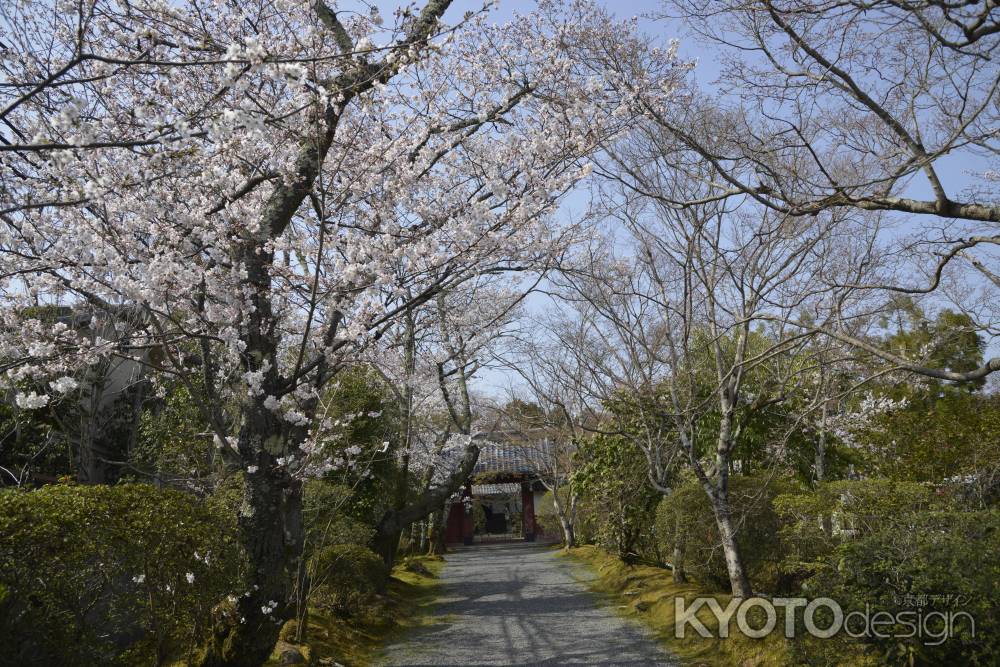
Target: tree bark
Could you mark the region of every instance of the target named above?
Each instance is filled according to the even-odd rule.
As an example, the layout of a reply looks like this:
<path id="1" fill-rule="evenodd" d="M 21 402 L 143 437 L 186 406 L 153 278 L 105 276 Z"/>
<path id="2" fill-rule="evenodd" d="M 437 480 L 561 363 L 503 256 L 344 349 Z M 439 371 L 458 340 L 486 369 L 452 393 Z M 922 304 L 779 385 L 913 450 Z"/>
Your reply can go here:
<path id="1" fill-rule="evenodd" d="M 682 530 L 681 512 L 677 510 L 675 518 L 675 543 L 672 556 L 672 572 L 673 582 L 679 584 L 683 584 L 688 582 L 684 563 L 685 559 L 685 536 Z"/>
<path id="2" fill-rule="evenodd" d="M 752 592 L 736 539 L 736 531 L 732 521 L 728 491 L 728 473 L 729 453 L 731 449 L 732 433 L 730 429 L 732 419 L 727 419 L 724 410 L 716 454 L 716 480 L 711 479 L 698 460 L 690 443 L 685 448 L 690 464 L 701 486 L 708 497 L 719 532 L 733 596 L 740 598 L 752 598 Z"/>
<path id="3" fill-rule="evenodd" d="M 300 572 L 299 563 L 303 547 L 302 502 L 302 485 L 284 472 L 277 473 L 260 469 L 255 474 L 246 474 L 243 492 L 243 503 L 238 515 L 238 525 L 246 551 L 249 569 L 246 579 L 248 590 L 238 598 L 235 623 L 217 630 L 214 640 L 208 647 L 202 665 L 206 667 L 257 667 L 266 661 L 273 649 L 284 620 L 296 612 L 291 590 Z M 263 607 L 271 610 L 265 614 Z"/>
<path id="4" fill-rule="evenodd" d="M 391 530 L 386 523 L 384 531 L 381 521 L 373 540 L 373 550 L 382 557 L 388 571 L 394 566 L 401 539 L 404 531 L 423 516 L 407 520 L 393 521 Z M 403 456 L 403 465 L 397 485 L 393 507 L 387 513 L 398 517 L 406 507 L 406 497 L 409 475 L 409 454 Z"/>
<path id="5" fill-rule="evenodd" d="M 553 505 L 556 510 L 563 532 L 564 548 L 568 550 L 576 547 L 575 536 L 575 511 L 576 499 L 574 494 L 571 495 L 569 508 L 564 507 L 558 495 L 558 487 L 553 485 L 550 490 L 553 500 Z"/>
<path id="6" fill-rule="evenodd" d="M 395 561 L 399 531 L 408 524 L 426 517 L 439 507 L 467 481 L 475 466 L 479 453 L 479 447 L 474 443 L 470 443 L 467 447 L 461 463 L 441 485 L 429 488 L 419 497 L 411 503 L 400 509 L 388 509 L 379 522 L 372 543 L 373 550 L 381 556 L 387 568 L 391 568 Z"/>
<path id="7" fill-rule="evenodd" d="M 299 567 L 303 552 L 302 482 L 292 477 L 286 465 L 278 465 L 278 458 L 300 453 L 298 445 L 306 435 L 303 429 L 290 428 L 271 410 L 265 406 L 264 396 L 277 394 L 277 343 L 270 327 L 273 322 L 269 288 L 273 253 L 259 250 L 255 242 L 248 241 L 242 256 L 247 272 L 247 284 L 253 286 L 251 301 L 254 308 L 247 318 L 244 339 L 246 346 L 246 371 L 261 373 L 260 391 L 246 396 L 241 407 L 242 419 L 236 445 L 242 463 L 253 467 L 244 472 L 243 501 L 237 516 L 237 524 L 247 560 L 246 589 L 238 599 L 235 618 L 228 625 L 216 629 L 213 642 L 207 647 L 203 665 L 234 667 L 257 667 L 265 662 L 273 649 L 284 621 L 295 617 L 296 603 L 292 594 L 304 569 Z"/>
<path id="8" fill-rule="evenodd" d="M 740 430 L 733 422 L 739 387 L 739 377 L 731 377 L 720 392 L 720 407 L 721 415 L 716 452 L 716 483 L 707 489 L 719 531 L 733 596 L 739 598 L 752 598 L 752 591 L 736 538 L 736 531 L 732 521 L 728 490 L 729 468 L 733 447 Z M 738 346 L 738 360 L 742 358 L 746 337 L 742 336 Z M 717 355 L 721 356 L 716 343 Z M 724 367 L 719 362 L 719 368 Z"/>
<path id="9" fill-rule="evenodd" d="M 435 513 L 434 520 L 430 523 L 428 531 L 428 541 L 426 554 L 430 555 L 437 555 L 445 553 L 445 548 L 447 524 L 451 506 L 452 505 L 446 500 L 443 507 Z"/>
<path id="10" fill-rule="evenodd" d="M 410 544 L 409 548 L 410 552 L 419 554 L 423 553 L 426 547 L 427 521 L 422 521 L 411 523 L 410 538 Z M 428 516 L 428 520 L 433 520 L 434 514 Z"/>
<path id="11" fill-rule="evenodd" d="M 728 500 L 728 494 L 717 494 L 713 494 L 712 505 L 720 535 L 720 539 L 725 559 L 733 597 L 742 598 L 749 598 L 753 596 L 752 590 L 745 569 L 742 558 L 736 539 L 736 531 L 732 521 Z"/>
<path id="12" fill-rule="evenodd" d="M 561 523 L 564 535 L 564 548 L 568 550 L 573 548 L 576 546 L 575 539 L 575 528 L 572 522 L 568 521 L 564 518 L 560 518 Z"/>
<path id="13" fill-rule="evenodd" d="M 419 554 L 426 554 L 429 550 L 429 543 L 432 539 L 435 531 L 434 527 L 439 520 L 439 511 L 435 511 L 430 514 L 426 521 L 420 523 L 420 529 L 419 540 L 416 552 Z"/>

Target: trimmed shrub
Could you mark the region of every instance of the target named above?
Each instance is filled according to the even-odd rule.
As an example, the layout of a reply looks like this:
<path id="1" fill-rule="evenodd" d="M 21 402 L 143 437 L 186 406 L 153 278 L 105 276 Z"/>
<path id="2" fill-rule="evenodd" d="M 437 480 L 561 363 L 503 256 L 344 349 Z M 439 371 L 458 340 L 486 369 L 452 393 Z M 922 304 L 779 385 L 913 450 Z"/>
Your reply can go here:
<path id="1" fill-rule="evenodd" d="M 311 560 L 310 565 L 312 581 L 312 600 L 318 607 L 326 608 L 339 615 L 347 617 L 359 614 L 378 591 L 384 587 L 388 576 L 384 563 L 378 555 L 366 547 L 354 544 L 336 544 L 322 548 Z"/>
<path id="2" fill-rule="evenodd" d="M 1000 651 L 1000 604 L 995 596 L 1000 587 L 1000 511 L 965 512 L 946 511 L 904 513 L 874 532 L 842 540 L 818 572 L 802 585 L 805 597 L 830 597 L 840 605 L 846 617 L 855 612 L 864 613 L 870 620 L 881 614 L 877 630 L 882 636 L 869 635 L 857 640 L 849 640 L 844 630 L 829 641 L 802 635 L 792 645 L 797 664 L 810 665 L 838 664 L 836 659 L 850 644 L 859 642 L 876 656 L 879 664 L 940 665 L 995 665 Z M 847 627 L 854 635 L 864 632 L 860 615 Z M 816 623 L 825 628 L 831 619 L 818 614 Z"/>
<path id="3" fill-rule="evenodd" d="M 704 491 L 696 481 L 688 481 L 663 498 L 656 510 L 655 533 L 660 553 L 669 558 L 676 545 L 682 549 L 685 571 L 703 585 L 718 590 L 728 590 L 729 580 L 714 513 Z M 788 583 L 780 567 L 779 518 L 772 503 L 776 496 L 796 490 L 798 486 L 793 481 L 765 476 L 731 476 L 729 492 L 731 511 L 737 530 L 737 542 L 749 578 L 755 589 L 777 593 L 788 588 Z"/>
<path id="4" fill-rule="evenodd" d="M 845 614 L 867 611 L 869 618 L 886 611 L 894 622 L 877 628 L 885 637 L 870 636 L 861 640 L 887 664 L 947 664 L 992 665 L 1000 651 L 1000 603 L 995 596 L 1000 587 L 1000 511 L 959 511 L 924 485 L 877 479 L 827 483 L 812 493 L 778 498 L 775 502 L 786 523 L 781 533 L 787 571 L 795 571 L 802 580 L 801 591 L 807 598 L 829 597 L 839 602 Z M 793 644 L 800 664 L 826 665 L 848 639 L 841 635 L 833 640 L 814 640 L 806 636 Z M 950 622 L 953 632 L 942 641 L 932 636 L 942 630 L 941 614 L 955 614 Z M 919 623 L 920 635 L 912 631 L 907 622 Z M 825 628 L 826 618 L 817 622 Z M 923 618 L 931 619 L 925 628 Z"/>
<path id="5" fill-rule="evenodd" d="M 815 490 L 776 496 L 773 503 L 782 523 L 780 533 L 783 571 L 792 578 L 800 581 L 825 567 L 833 551 L 842 540 L 851 536 L 862 537 L 881 530 L 887 523 L 914 512 L 924 511 L 934 506 L 943 506 L 944 500 L 935 497 L 926 485 L 881 479 L 859 480 L 843 480 L 821 484 Z"/>
<path id="6" fill-rule="evenodd" d="M 231 591 L 237 574 L 238 550 L 231 521 L 215 508 L 185 493 L 137 484 L 110 486 L 50 486 L 32 491 L 0 491 L 0 586 L 5 591 L 0 602 L 0 642 L 14 665 L 159 664 L 169 655 L 181 655 L 201 642 L 212 607 Z"/>

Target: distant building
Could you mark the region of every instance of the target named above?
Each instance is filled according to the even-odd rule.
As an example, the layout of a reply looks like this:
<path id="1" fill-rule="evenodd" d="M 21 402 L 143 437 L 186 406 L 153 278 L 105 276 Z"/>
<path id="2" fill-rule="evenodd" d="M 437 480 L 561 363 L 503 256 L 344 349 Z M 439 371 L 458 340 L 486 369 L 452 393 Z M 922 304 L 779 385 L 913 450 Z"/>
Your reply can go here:
<path id="1" fill-rule="evenodd" d="M 509 442 L 488 442 L 482 446 L 478 460 L 471 477 L 460 492 L 460 502 L 452 502 L 447 523 L 446 542 L 453 544 L 499 541 L 535 541 L 541 534 L 535 515 L 535 509 L 545 492 L 540 469 L 527 453 L 525 447 Z"/>
<path id="2" fill-rule="evenodd" d="M 135 444 L 142 406 L 147 386 L 144 362 L 148 360 L 149 352 L 141 355 L 142 362 L 132 358 L 128 346 L 136 328 L 135 320 L 143 315 L 139 312 L 122 311 L 117 317 L 105 316 L 83 307 L 47 306 L 37 309 L 39 319 L 62 323 L 92 341 L 99 339 L 121 345 L 122 355 L 110 355 L 81 371 L 75 377 L 80 387 L 69 396 L 76 400 L 62 402 L 52 410 L 56 427 L 51 436 L 70 448 L 76 480 L 81 483 L 114 483 L 121 474 L 122 466 Z M 30 477 L 36 484 L 56 481 L 51 475 L 35 472 Z"/>

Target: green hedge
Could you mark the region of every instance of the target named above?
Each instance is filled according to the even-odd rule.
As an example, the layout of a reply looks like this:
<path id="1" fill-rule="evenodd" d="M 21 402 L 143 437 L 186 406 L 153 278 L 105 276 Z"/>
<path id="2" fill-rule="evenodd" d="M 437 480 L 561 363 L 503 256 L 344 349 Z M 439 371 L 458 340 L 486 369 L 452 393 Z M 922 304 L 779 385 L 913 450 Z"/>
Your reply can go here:
<path id="1" fill-rule="evenodd" d="M 312 583 L 312 601 L 318 607 L 328 609 L 341 616 L 352 616 L 360 613 L 371 598 L 384 587 L 388 574 L 382 559 L 368 548 L 355 544 L 335 544 L 324 548 L 314 555 L 310 563 Z"/>
<path id="2" fill-rule="evenodd" d="M 888 662 L 915 662 L 929 664 L 995 665 L 1000 652 L 1000 546 L 1000 511 L 901 513 L 870 534 L 845 540 L 835 549 L 829 566 L 807 583 L 811 594 L 822 594 L 837 600 L 845 610 L 860 610 L 925 613 L 968 613 L 974 621 L 975 637 L 968 618 L 959 618 L 946 640 L 911 638 L 874 640 Z M 929 635 L 938 632 L 936 619 L 931 622 Z M 900 626 L 898 634 L 907 634 L 907 628 Z"/>
<path id="3" fill-rule="evenodd" d="M 225 598 L 235 585 L 239 559 L 231 518 L 222 510 L 185 493 L 136 484 L 110 486 L 50 486 L 32 491 L 0 491 L 0 638 L 5 657 L 20 665 L 154 664 L 194 649 L 201 641 L 212 607 Z"/>
<path id="4" fill-rule="evenodd" d="M 911 631 L 904 625 L 879 628 L 885 638 L 871 637 L 863 640 L 885 664 L 930 664 L 995 665 L 1000 646 L 1000 510 L 967 511 L 922 484 L 874 479 L 828 483 L 809 493 L 779 497 L 774 502 L 784 523 L 781 535 L 786 569 L 801 579 L 801 594 L 810 598 L 829 597 L 837 601 L 846 613 L 868 610 L 869 615 L 887 611 L 895 620 L 902 611 L 920 615 L 965 612 L 975 620 L 975 637 L 966 618 L 957 616 L 953 633 L 943 642 L 933 638 L 901 637 Z M 828 665 L 847 638 L 839 634 L 835 640 L 816 640 L 805 637 L 794 644 L 797 660 L 806 665 Z M 936 633 L 938 617 L 931 615 L 930 633 Z"/>
<path id="5" fill-rule="evenodd" d="M 773 501 L 781 522 L 781 540 L 782 566 L 788 575 L 797 580 L 802 580 L 827 566 L 831 553 L 845 539 L 850 536 L 861 537 L 870 535 L 899 517 L 943 506 L 946 500 L 935 497 L 926 485 L 910 482 L 901 482 L 883 479 L 843 480 L 819 484 L 815 490 L 778 496 Z"/>
<path id="6" fill-rule="evenodd" d="M 731 476 L 729 488 L 730 503 L 733 520 L 737 527 L 737 541 L 749 578 L 755 590 L 780 591 L 788 587 L 787 579 L 780 566 L 779 530 L 781 525 L 773 503 L 775 497 L 798 489 L 797 483 L 784 479 L 765 476 Z M 660 502 L 657 511 L 654 531 L 661 553 L 668 559 L 679 544 L 683 552 L 686 572 L 704 586 L 721 591 L 728 590 L 730 585 L 716 521 L 705 492 L 697 482 L 692 480 L 683 484 Z"/>

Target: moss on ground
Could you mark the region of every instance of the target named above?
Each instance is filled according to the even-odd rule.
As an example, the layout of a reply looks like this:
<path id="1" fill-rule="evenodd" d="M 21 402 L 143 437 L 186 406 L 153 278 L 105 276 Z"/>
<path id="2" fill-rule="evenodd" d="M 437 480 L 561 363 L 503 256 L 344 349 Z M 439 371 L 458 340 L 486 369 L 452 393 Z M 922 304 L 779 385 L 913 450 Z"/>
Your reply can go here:
<path id="1" fill-rule="evenodd" d="M 441 557 L 409 557 L 394 568 L 386 593 L 367 609 L 364 615 L 345 619 L 314 609 L 310 610 L 304 645 L 295 645 L 307 658 L 308 664 L 318 665 L 338 663 L 347 667 L 364 667 L 373 664 L 383 646 L 400 633 L 428 622 L 428 609 L 433 603 L 438 583 L 438 575 L 445 564 Z M 293 620 L 282 629 L 281 638 L 291 644 L 297 626 Z M 266 667 L 275 667 L 279 665 L 280 650 L 276 649 Z M 289 644 L 278 644 L 282 649 Z"/>
<path id="2" fill-rule="evenodd" d="M 717 638 L 718 621 L 706 605 L 695 614 L 713 636 L 703 638 L 688 625 L 684 638 L 676 638 L 674 628 L 676 611 L 675 598 L 683 596 L 688 606 L 697 597 L 712 595 L 724 609 L 730 603 L 731 595 L 704 592 L 694 584 L 675 584 L 668 569 L 645 565 L 627 565 L 612 555 L 594 546 L 581 546 L 563 554 L 586 565 L 597 577 L 587 582 L 591 590 L 604 596 L 623 616 L 637 619 L 650 630 L 665 649 L 689 666 L 782 667 L 799 663 L 793 656 L 792 642 L 777 631 L 762 639 L 751 639 L 735 632 L 728 638 Z M 851 667 L 873 664 L 859 652 L 837 658 L 836 664 Z"/>

